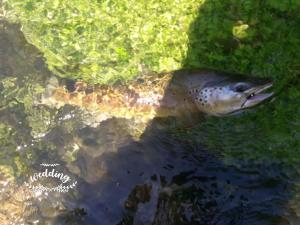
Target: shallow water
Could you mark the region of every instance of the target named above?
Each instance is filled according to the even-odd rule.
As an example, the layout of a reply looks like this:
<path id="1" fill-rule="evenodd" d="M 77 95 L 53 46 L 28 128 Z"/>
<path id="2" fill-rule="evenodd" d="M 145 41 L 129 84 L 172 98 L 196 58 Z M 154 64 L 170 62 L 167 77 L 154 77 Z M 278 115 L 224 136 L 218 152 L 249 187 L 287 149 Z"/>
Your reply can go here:
<path id="1" fill-rule="evenodd" d="M 155 120 L 149 125 L 140 140 L 135 140 L 128 131 L 131 121 L 116 118 L 105 121 L 96 127 L 87 127 L 85 122 L 90 117 L 78 109 L 69 105 L 57 110 L 34 104 L 40 93 L 39 88 L 43 88 L 51 75 L 36 48 L 27 44 L 17 25 L 12 25 L 2 22 L 0 32 L 1 103 L 0 120 L 1 124 L 0 199 L 2 206 L 0 212 L 0 224 L 72 224 L 109 224 L 133 224 L 137 225 L 156 224 L 251 225 L 277 225 L 300 224 L 300 207 L 297 201 L 298 172 L 293 167 L 287 168 L 277 161 L 269 160 L 244 160 L 237 158 L 234 163 L 226 163 L 225 156 L 217 149 L 212 149 L 207 142 L 202 143 L 193 136 L 188 140 L 170 130 L 158 129 Z M 36 172 L 45 170 L 41 163 L 58 163 L 57 169 L 77 181 L 76 187 L 65 193 L 33 194 L 24 184 Z M 227 129 L 219 127 L 223 131 L 223 135 L 242 142 L 225 148 L 234 149 L 244 146 L 247 139 L 235 137 L 236 133 L 231 133 L 231 126 Z M 42 183 L 47 185 L 55 183 L 50 179 L 43 179 Z M 264 140 L 255 139 L 258 145 Z M 250 127 L 256 133 L 255 126 Z M 241 135 L 245 134 L 240 130 Z"/>

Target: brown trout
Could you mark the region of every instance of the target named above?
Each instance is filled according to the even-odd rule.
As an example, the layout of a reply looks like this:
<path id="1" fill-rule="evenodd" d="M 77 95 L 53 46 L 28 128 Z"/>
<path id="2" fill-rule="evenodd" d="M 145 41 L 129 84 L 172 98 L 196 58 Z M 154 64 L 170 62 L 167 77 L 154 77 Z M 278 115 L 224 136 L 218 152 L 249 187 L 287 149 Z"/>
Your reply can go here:
<path id="1" fill-rule="evenodd" d="M 156 117 L 174 117 L 179 118 L 186 117 L 190 117 L 201 112 L 211 115 L 220 116 L 228 115 L 239 112 L 257 105 L 272 97 L 274 93 L 262 93 L 273 85 L 271 82 L 257 78 L 248 78 L 244 76 L 206 69 L 197 71 L 179 71 L 170 73 L 151 75 L 134 80 L 126 85 L 116 85 L 112 86 L 102 85 L 98 85 L 90 86 L 83 82 L 68 82 L 58 85 L 56 81 L 49 84 L 46 92 L 42 98 L 41 103 L 58 107 L 68 104 L 78 106 L 83 109 L 94 111 L 100 119 L 99 122 L 113 117 L 120 118 L 133 119 L 137 122 L 146 123 Z"/>

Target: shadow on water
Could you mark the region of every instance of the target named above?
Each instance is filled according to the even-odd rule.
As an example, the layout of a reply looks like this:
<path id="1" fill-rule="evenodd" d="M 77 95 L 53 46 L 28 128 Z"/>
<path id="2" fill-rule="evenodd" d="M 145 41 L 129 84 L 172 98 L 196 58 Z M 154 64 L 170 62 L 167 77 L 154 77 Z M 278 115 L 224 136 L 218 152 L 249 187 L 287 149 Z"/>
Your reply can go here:
<path id="1" fill-rule="evenodd" d="M 79 119 L 74 118 L 62 122 L 57 118 L 62 118 L 70 113 L 81 114 L 73 107 L 67 106 L 58 112 L 50 112 L 47 118 L 54 124 L 48 133 L 36 143 L 37 147 L 9 156 L 13 157 L 20 156 L 24 161 L 25 166 L 32 167 L 46 160 L 50 162 L 54 161 L 62 164 L 70 174 L 76 177 L 78 184 L 75 190 L 68 193 L 52 196 L 40 202 L 36 203 L 39 211 L 37 218 L 49 224 L 99 224 L 103 225 L 120 224 L 133 224 L 137 225 L 156 224 L 162 224 L 241 225 L 283 225 L 300 223 L 295 211 L 289 207 L 289 202 L 293 195 L 294 182 L 283 171 L 281 165 L 266 161 L 255 163 L 254 161 L 242 162 L 238 165 L 229 165 L 224 163 L 223 155 L 218 153 L 218 149 L 211 150 L 206 145 L 195 142 L 184 141 L 179 137 L 167 130 L 156 128 L 165 122 L 156 118 L 150 123 L 139 141 L 134 141 L 127 130 L 129 121 L 122 119 L 111 119 L 103 122 L 96 128 L 82 126 Z M 1 121 L 9 121 L 9 118 L 17 117 L 14 128 L 19 136 L 11 141 L 18 141 L 17 146 L 32 139 L 29 134 L 32 130 L 30 123 L 19 126 L 18 122 L 28 120 L 30 114 L 28 110 L 19 117 L 17 113 L 24 108 L 7 111 L 1 111 Z M 205 9 L 211 7 L 211 3 L 205 3 L 202 7 L 199 15 L 194 24 L 205 26 L 202 22 L 206 16 Z M 66 160 L 64 153 L 75 145 L 79 146 L 75 160 Z M 186 60 L 190 60 L 198 50 L 191 48 Z M 3 60 L 1 66 L 9 68 L 15 67 Z M 7 77 L 15 72 L 11 71 L 1 76 Z M 4 40 L 1 44 L 1 50 L 6 45 Z M 57 207 L 57 200 L 63 207 Z M 17 147 L 13 144 L 11 152 Z M 198 36 L 191 33 L 194 39 Z M 255 126 L 251 132 L 256 132 Z M 42 73 L 49 76 L 49 72 Z M 16 66 L 23 68 L 22 64 Z"/>
<path id="2" fill-rule="evenodd" d="M 224 156 L 220 153 L 221 149 L 212 149 L 202 143 L 185 141 L 168 131 L 156 128 L 165 122 L 160 119 L 154 119 L 149 125 L 142 137 L 138 142 L 131 140 L 122 128 L 122 124 L 116 125 L 116 118 L 101 124 L 98 128 L 84 128 L 78 132 L 83 144 L 75 162 L 69 164 L 69 170 L 80 177 L 79 196 L 76 200 L 76 207 L 84 210 L 86 214 L 78 224 L 170 224 L 235 225 L 241 224 L 246 225 L 283 225 L 300 223 L 295 211 L 289 206 L 289 201 L 293 198 L 294 184 L 290 177 L 284 171 L 281 164 L 270 160 L 259 160 L 239 161 L 234 165 L 230 165 L 224 162 Z M 229 54 L 240 44 L 235 38 L 225 39 L 222 33 L 223 18 L 217 16 L 218 10 L 227 10 L 227 3 L 220 1 L 209 1 L 201 6 L 199 15 L 191 26 L 190 39 L 191 45 L 186 60 L 186 67 L 197 67 L 201 65 L 211 66 L 209 60 L 198 63 L 201 51 L 210 52 L 203 36 L 206 30 L 221 30 L 210 40 L 218 46 L 223 46 L 222 53 Z M 222 135 L 238 140 L 238 145 L 226 147 L 234 149 L 243 148 L 249 140 L 244 135 L 262 132 L 249 119 L 250 126 L 245 125 L 247 132 L 243 131 L 231 133 L 230 126 Z M 78 217 L 72 217 L 68 213 L 58 216 L 55 221 L 68 223 L 78 221 Z M 238 5 L 229 5 L 232 9 L 238 11 Z M 74 204 L 74 200 L 66 199 L 69 205 Z M 231 24 L 229 31 L 231 35 L 233 24 Z M 256 138 L 254 142 L 265 142 Z M 215 68 L 223 68 L 221 63 Z M 244 73 L 249 68 L 245 64 Z M 111 133 L 106 133 L 107 129 L 112 129 Z M 201 48 L 195 48 L 200 43 Z M 121 136 L 126 137 L 124 142 Z"/>
<path id="3" fill-rule="evenodd" d="M 75 201 L 68 199 L 68 204 L 84 209 L 87 214 L 79 224 L 220 224 L 224 225 L 235 224 L 289 224 L 287 220 L 294 216 L 285 206 L 291 196 L 289 180 L 281 173 L 281 169 L 275 165 L 242 165 L 238 168 L 224 165 L 219 157 L 208 152 L 201 146 L 191 146 L 177 139 L 165 132 L 154 130 L 144 135 L 140 141 L 131 143 L 115 148 L 115 144 L 119 139 L 113 137 L 124 134 L 114 121 L 107 121 L 95 129 L 85 128 L 79 132 L 85 143 L 79 153 L 76 161 L 69 165 L 70 172 L 76 171 L 80 180 L 79 188 L 80 198 Z M 69 213 L 56 219 L 60 222 L 73 223 L 79 218 L 69 218 Z M 110 140 L 111 144 L 107 144 L 107 138 L 102 131 L 112 127 L 112 123 L 115 133 L 108 135 L 115 140 Z M 93 137 L 97 137 L 96 144 Z M 102 142 L 106 143 L 104 148 Z"/>

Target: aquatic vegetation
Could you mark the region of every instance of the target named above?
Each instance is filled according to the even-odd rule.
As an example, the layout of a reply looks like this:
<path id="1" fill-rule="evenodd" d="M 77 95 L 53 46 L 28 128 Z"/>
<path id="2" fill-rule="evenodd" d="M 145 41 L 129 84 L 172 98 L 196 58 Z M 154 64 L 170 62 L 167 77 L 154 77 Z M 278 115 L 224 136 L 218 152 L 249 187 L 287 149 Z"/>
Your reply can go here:
<path id="1" fill-rule="evenodd" d="M 161 2 L 153 1 L 104 1 L 88 0 L 64 1 L 6 0 L 4 4 L 7 18 L 11 20 L 22 24 L 22 29 L 27 40 L 38 48 L 44 55 L 50 70 L 61 76 L 79 79 L 95 83 L 111 83 L 117 80 L 127 80 L 141 73 L 149 71 L 163 72 L 181 68 L 188 48 L 188 32 L 189 26 L 197 14 L 198 7 L 205 1 L 201 0 L 182 1 L 175 1 L 169 0 Z"/>
<path id="2" fill-rule="evenodd" d="M 259 107 L 255 111 L 232 117 L 205 117 L 201 123 L 191 129 L 172 130 L 173 136 L 166 130 L 146 129 L 141 141 L 133 141 L 127 126 L 131 122 L 116 119 L 103 122 L 97 127 L 83 127 L 84 113 L 70 105 L 58 110 L 36 105 L 34 100 L 39 99 L 47 81 L 53 75 L 49 72 L 37 50 L 26 43 L 19 31 L 19 27 L 0 23 L 0 54 L 0 120 L 0 139 L 1 149 L 0 172 L 1 180 L 16 180 L 37 164 L 46 159 L 65 163 L 68 170 L 79 177 L 82 185 L 74 200 L 69 200 L 68 205 L 86 205 L 88 215 L 93 215 L 102 223 L 112 217 L 117 220 L 116 214 L 125 214 L 120 202 L 129 204 L 129 216 L 125 215 L 124 223 L 130 223 L 138 217 L 147 219 L 152 211 L 157 224 L 168 223 L 174 219 L 187 223 L 188 217 L 204 223 L 233 223 L 265 224 L 284 223 L 299 214 L 299 182 L 300 163 L 299 128 L 300 123 L 299 92 L 300 51 L 299 8 L 300 2 L 296 0 L 283 1 L 279 0 L 256 1 L 252 0 L 161 1 L 151 2 L 148 6 L 140 2 L 89 1 L 85 0 L 65 1 L 3 0 L 4 5 L 0 10 L 8 20 L 20 23 L 27 40 L 38 48 L 44 56 L 49 68 L 56 74 L 67 78 L 80 79 L 93 83 L 112 83 L 117 80 L 127 80 L 149 71 L 159 72 L 183 67 L 188 68 L 207 67 L 270 78 L 275 81 L 276 98 L 263 107 Z M 22 205 L 12 204 L 8 198 L 3 204 L 3 208 L 24 218 Z M 71 221 L 83 217 L 85 209 L 67 209 L 66 215 Z M 37 216 L 57 216 L 56 212 L 43 204 L 44 212 Z M 18 191 L 10 197 L 18 199 L 25 195 Z M 151 185 L 151 194 L 147 188 L 142 184 Z M 102 214 L 105 206 L 109 215 Z M 58 200 L 68 201 L 70 196 Z M 152 195 L 149 203 L 147 193 Z"/>
<path id="3" fill-rule="evenodd" d="M 216 150 L 224 155 L 224 160 L 228 163 L 241 164 L 239 160 L 272 161 L 283 163 L 287 166 L 291 166 L 299 172 L 299 165 L 300 159 L 299 155 L 300 143 L 299 137 L 300 115 L 299 107 L 300 87 L 299 79 L 300 69 L 300 30 L 298 25 L 300 21 L 299 13 L 300 1 L 291 1 L 287 2 L 272 0 L 262 2 L 254 1 L 233 1 L 207 1 L 199 10 L 198 16 L 191 25 L 189 36 L 190 46 L 185 63 L 185 67 L 197 68 L 203 66 L 238 72 L 245 74 L 254 74 L 258 76 L 272 78 L 275 82 L 274 90 L 278 95 L 273 102 L 264 107 L 258 109 L 254 112 L 239 117 L 215 118 L 209 118 L 196 129 L 191 130 L 188 134 L 183 134 L 186 138 L 208 146 L 212 151 Z"/>
<path id="4" fill-rule="evenodd" d="M 127 80 L 142 73 L 168 71 L 182 67 L 187 68 L 207 67 L 270 78 L 275 81 L 275 91 L 280 93 L 275 100 L 265 108 L 257 110 L 255 114 L 250 113 L 238 118 L 234 117 L 224 119 L 208 118 L 199 128 L 181 135 L 191 139 L 200 140 L 212 149 L 218 149 L 225 155 L 228 162 L 234 158 L 256 159 L 271 158 L 296 165 L 299 160 L 299 106 L 299 92 L 300 50 L 299 27 L 300 17 L 298 12 L 300 5 L 299 1 L 293 0 L 286 2 L 275 0 L 260 2 L 249 0 L 243 2 L 234 0 L 226 1 L 185 1 L 141 2 L 87 1 L 83 0 L 74 2 L 64 1 L 27 1 L 5 0 L 4 5 L 4 14 L 9 20 L 21 23 L 26 39 L 33 44 L 44 54 L 49 68 L 58 75 L 65 77 L 84 80 L 93 83 L 111 83 L 117 80 Z M 45 125 L 33 122 L 36 116 L 29 117 L 38 134 L 49 128 L 41 128 Z"/>

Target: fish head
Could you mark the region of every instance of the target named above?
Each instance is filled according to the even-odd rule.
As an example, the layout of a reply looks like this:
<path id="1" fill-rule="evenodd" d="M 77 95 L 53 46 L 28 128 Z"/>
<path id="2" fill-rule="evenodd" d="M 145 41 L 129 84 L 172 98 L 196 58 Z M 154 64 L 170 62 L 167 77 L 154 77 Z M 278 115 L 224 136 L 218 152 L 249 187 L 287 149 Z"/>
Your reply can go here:
<path id="1" fill-rule="evenodd" d="M 192 96 L 194 102 L 199 110 L 208 114 L 219 116 L 224 116 L 236 113 L 255 106 L 259 104 L 272 97 L 274 93 L 264 93 L 264 91 L 272 87 L 272 82 L 268 81 L 261 81 L 256 80 L 246 81 L 236 81 L 228 79 L 226 79 L 216 82 L 212 82 L 203 86 L 199 88 L 195 87 L 189 92 Z"/>

